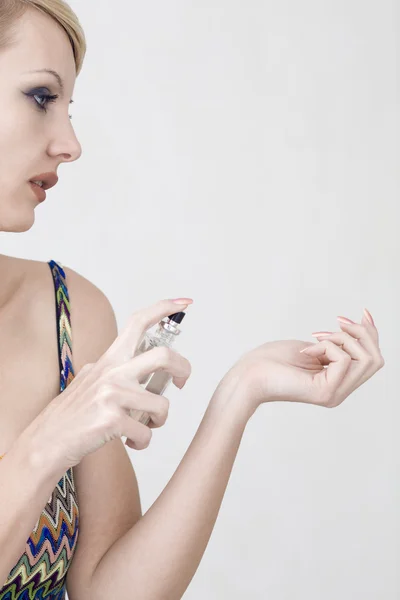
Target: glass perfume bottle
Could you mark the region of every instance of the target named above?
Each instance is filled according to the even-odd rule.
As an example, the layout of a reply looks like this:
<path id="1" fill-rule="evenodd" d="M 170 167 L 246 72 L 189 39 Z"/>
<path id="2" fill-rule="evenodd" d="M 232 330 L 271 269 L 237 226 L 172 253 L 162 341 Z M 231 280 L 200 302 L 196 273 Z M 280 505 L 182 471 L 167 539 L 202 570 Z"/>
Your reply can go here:
<path id="1" fill-rule="evenodd" d="M 178 326 L 187 314 L 183 312 L 177 312 L 163 319 L 159 324 L 155 333 L 146 332 L 135 353 L 134 356 L 139 355 L 157 346 L 173 347 L 172 346 L 181 331 Z M 151 374 L 139 382 L 148 391 L 155 394 L 163 395 L 165 391 L 172 379 L 172 375 L 164 371 L 160 370 Z M 132 409 L 130 412 L 131 417 L 147 426 L 151 419 L 148 413 L 141 410 Z"/>

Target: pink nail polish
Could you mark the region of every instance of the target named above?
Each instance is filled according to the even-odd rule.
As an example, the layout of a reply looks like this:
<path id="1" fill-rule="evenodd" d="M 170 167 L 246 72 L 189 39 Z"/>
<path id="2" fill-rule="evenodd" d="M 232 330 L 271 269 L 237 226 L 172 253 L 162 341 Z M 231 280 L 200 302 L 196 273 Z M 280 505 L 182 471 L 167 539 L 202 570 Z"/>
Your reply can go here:
<path id="1" fill-rule="evenodd" d="M 373 320 L 372 316 L 367 309 L 364 308 L 364 313 L 366 317 L 371 324 L 375 326 L 374 320 Z"/>
<path id="2" fill-rule="evenodd" d="M 315 337 L 317 336 L 330 335 L 334 332 L 315 332 L 311 334 L 311 335 Z"/>
<path id="3" fill-rule="evenodd" d="M 338 316 L 337 319 L 339 321 L 346 324 L 355 324 L 355 322 L 351 320 L 344 317 Z"/>
<path id="4" fill-rule="evenodd" d="M 187 305 L 193 303 L 193 300 L 189 298 L 179 298 L 175 299 L 172 299 L 172 302 L 178 304 Z"/>

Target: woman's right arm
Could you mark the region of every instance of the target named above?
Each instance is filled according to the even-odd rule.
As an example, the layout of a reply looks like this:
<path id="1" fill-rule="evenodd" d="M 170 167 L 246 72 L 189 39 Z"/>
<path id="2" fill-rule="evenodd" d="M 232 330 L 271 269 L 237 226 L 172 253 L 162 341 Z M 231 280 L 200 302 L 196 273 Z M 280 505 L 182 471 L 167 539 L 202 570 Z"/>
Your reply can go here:
<path id="1" fill-rule="evenodd" d="M 4 585 L 9 574 L 25 551 L 26 542 L 34 529 L 42 511 L 63 474 L 62 469 L 52 462 L 50 455 L 44 463 L 39 461 L 38 456 L 23 432 L 17 439 L 7 453 L 0 462 L 0 587 Z"/>
<path id="2" fill-rule="evenodd" d="M 167 398 L 145 391 L 139 383 L 158 369 L 166 370 L 178 386 L 190 376 L 190 363 L 182 356 L 172 350 L 164 348 L 155 348 L 136 357 L 134 355 L 138 342 L 146 331 L 162 319 L 177 310 L 177 304 L 170 300 L 163 300 L 154 305 L 134 313 L 121 335 L 117 337 L 105 353 L 95 362 L 84 365 L 67 388 L 48 404 L 20 435 L 0 462 L 0 588 L 4 585 L 9 574 L 25 551 L 27 542 L 57 484 L 68 469 L 79 464 L 84 457 L 100 448 L 109 441 L 127 436 L 127 445 L 138 450 L 147 448 L 151 439 L 151 427 L 161 427 L 167 419 L 169 402 Z M 148 412 L 152 420 L 147 427 L 130 416 L 132 410 Z"/>

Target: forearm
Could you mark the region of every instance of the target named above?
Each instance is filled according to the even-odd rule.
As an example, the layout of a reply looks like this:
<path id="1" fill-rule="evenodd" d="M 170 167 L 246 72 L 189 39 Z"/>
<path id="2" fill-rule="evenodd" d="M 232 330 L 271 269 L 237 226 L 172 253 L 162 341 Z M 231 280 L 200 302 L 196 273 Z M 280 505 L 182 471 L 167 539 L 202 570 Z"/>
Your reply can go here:
<path id="1" fill-rule="evenodd" d="M 17 440 L 0 462 L 0 588 L 4 585 L 10 572 L 26 549 L 26 543 L 36 524 L 44 507 L 61 476 L 52 466 L 50 462 L 43 464 L 39 462 L 39 457 L 35 455 L 29 441 L 23 433 Z"/>
<path id="2" fill-rule="evenodd" d="M 249 415 L 236 402 L 225 402 L 227 389 L 222 396 L 220 392 L 214 395 L 192 442 L 176 471 L 166 487 L 156 501 L 140 520 L 110 548 L 99 563 L 93 575 L 90 600 L 107 600 L 112 597 L 136 600 L 177 600 L 182 597 L 197 569 L 209 541 L 224 495 Z"/>

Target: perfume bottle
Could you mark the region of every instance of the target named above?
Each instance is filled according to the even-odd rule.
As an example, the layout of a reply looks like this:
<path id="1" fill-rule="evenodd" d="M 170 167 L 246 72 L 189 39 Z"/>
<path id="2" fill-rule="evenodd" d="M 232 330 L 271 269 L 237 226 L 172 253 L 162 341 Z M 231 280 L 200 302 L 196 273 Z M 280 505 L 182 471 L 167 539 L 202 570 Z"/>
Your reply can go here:
<path id="1" fill-rule="evenodd" d="M 181 332 L 178 326 L 183 320 L 186 315 L 183 311 L 173 314 L 159 322 L 158 327 L 155 333 L 146 332 L 135 353 L 134 356 L 139 355 L 157 346 L 171 347 L 177 337 Z M 165 391 L 172 379 L 172 375 L 164 371 L 160 370 L 151 374 L 139 382 L 148 391 L 152 393 L 162 395 Z M 130 414 L 132 418 L 146 425 L 150 422 L 151 418 L 147 413 L 141 410 L 131 409 Z"/>

